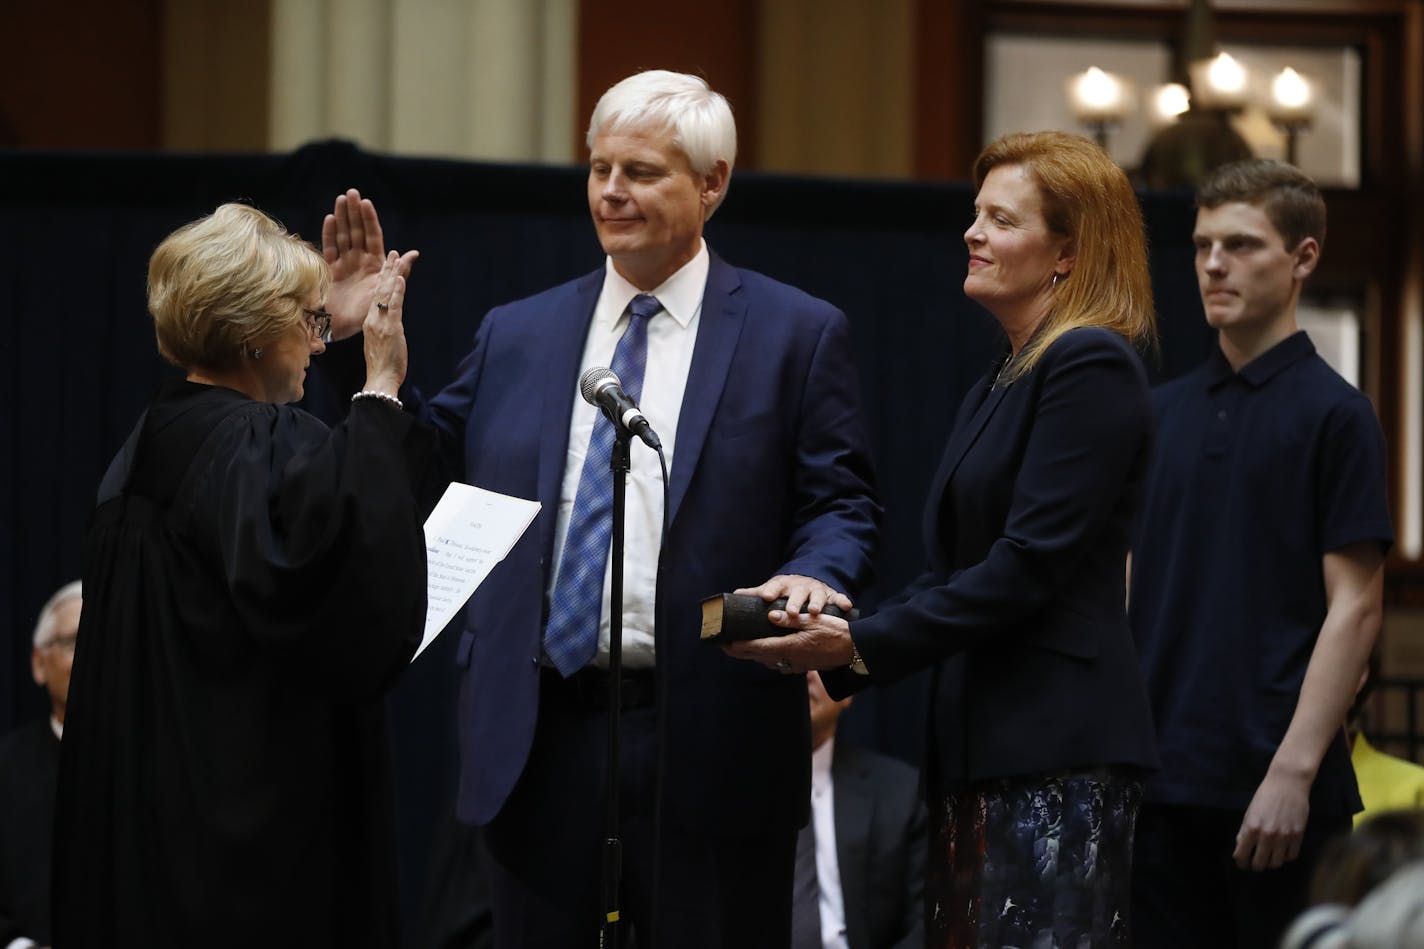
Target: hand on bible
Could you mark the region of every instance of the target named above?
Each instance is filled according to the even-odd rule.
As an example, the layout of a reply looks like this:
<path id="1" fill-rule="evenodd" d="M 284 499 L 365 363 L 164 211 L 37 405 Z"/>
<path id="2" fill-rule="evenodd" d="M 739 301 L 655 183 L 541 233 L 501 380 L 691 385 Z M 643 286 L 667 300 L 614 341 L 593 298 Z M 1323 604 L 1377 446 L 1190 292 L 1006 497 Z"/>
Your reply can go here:
<path id="1" fill-rule="evenodd" d="M 332 315 L 331 336 L 336 340 L 347 338 L 361 330 L 387 258 L 379 219 L 372 201 L 361 197 L 358 189 L 350 189 L 335 199 L 333 212 L 325 216 L 322 228 L 322 253 L 331 271 L 332 282 L 324 305 Z M 395 272 L 403 278 L 408 276 L 420 252 L 412 250 L 396 257 Z"/>
<path id="2" fill-rule="evenodd" d="M 726 653 L 735 658 L 752 660 L 776 671 L 788 674 L 803 674 L 812 669 L 832 669 L 848 666 L 852 661 L 854 650 L 848 623 L 840 617 L 776 611 L 770 611 L 766 617 L 776 625 L 798 630 L 783 636 L 747 640 L 730 643 L 722 648 Z"/>
<path id="3" fill-rule="evenodd" d="M 847 611 L 853 606 L 849 598 L 826 583 L 811 577 L 799 575 L 775 575 L 757 587 L 736 589 L 733 593 L 758 596 L 769 603 L 784 596 L 787 600 L 786 612 L 792 614 L 807 612 L 814 616 L 819 615 L 824 605 L 831 603 Z"/>
<path id="4" fill-rule="evenodd" d="M 821 580 L 803 575 L 775 575 L 757 587 L 736 589 L 733 593 L 758 596 L 768 602 L 784 597 L 787 601 L 785 610 L 772 610 L 767 613 L 767 619 L 776 625 L 800 631 L 783 636 L 732 643 L 722 648 L 732 657 L 752 660 L 778 672 L 803 674 L 810 669 L 833 668 L 850 664 L 853 650 L 848 625 L 843 619 L 822 615 L 822 609 L 830 603 L 848 612 L 853 604 L 848 597 Z"/>

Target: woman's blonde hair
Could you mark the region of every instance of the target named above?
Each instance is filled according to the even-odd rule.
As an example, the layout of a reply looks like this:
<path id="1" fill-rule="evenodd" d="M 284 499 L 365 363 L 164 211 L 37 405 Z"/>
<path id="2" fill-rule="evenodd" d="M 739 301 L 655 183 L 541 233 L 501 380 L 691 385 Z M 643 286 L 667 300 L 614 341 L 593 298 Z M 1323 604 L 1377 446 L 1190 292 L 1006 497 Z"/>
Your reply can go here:
<path id="1" fill-rule="evenodd" d="M 158 348 L 163 357 L 181 368 L 230 369 L 250 350 L 276 339 L 305 320 L 304 307 L 313 296 L 324 296 L 330 283 L 329 270 L 319 251 L 263 212 L 243 204 L 227 203 L 211 214 L 178 228 L 161 243 L 151 257 L 148 276 L 148 308 L 153 318 Z"/>
<path id="2" fill-rule="evenodd" d="M 1052 132 L 1006 134 L 985 147 L 972 168 L 975 187 L 980 187 L 992 168 L 1020 165 L 1038 186 L 1046 224 L 1052 233 L 1071 239 L 1074 269 L 1053 287 L 1054 306 L 1008 372 L 1011 379 L 1027 373 L 1057 337 L 1074 328 L 1092 326 L 1108 328 L 1139 344 L 1155 338 L 1155 320 L 1143 222 L 1136 196 L 1126 175 L 1098 146 L 1081 136 Z"/>

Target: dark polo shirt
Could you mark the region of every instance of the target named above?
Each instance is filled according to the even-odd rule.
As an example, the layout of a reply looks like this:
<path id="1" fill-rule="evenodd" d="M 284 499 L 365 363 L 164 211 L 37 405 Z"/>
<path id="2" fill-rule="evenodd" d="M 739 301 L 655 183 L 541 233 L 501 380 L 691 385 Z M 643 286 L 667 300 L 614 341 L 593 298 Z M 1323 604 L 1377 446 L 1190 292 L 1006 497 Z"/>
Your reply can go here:
<path id="1" fill-rule="evenodd" d="M 1148 801 L 1245 810 L 1286 731 L 1327 606 L 1322 555 L 1357 542 L 1376 541 L 1386 551 L 1394 539 L 1386 501 L 1384 440 L 1371 403 L 1320 359 L 1305 332 L 1297 332 L 1235 373 L 1217 347 L 1200 368 L 1155 390 L 1157 433 L 1132 560 L 1130 618 L 1158 732 L 1162 769 L 1148 781 Z M 1325 756 L 1311 793 L 1313 814 L 1348 815 L 1361 807 L 1343 733 Z"/>

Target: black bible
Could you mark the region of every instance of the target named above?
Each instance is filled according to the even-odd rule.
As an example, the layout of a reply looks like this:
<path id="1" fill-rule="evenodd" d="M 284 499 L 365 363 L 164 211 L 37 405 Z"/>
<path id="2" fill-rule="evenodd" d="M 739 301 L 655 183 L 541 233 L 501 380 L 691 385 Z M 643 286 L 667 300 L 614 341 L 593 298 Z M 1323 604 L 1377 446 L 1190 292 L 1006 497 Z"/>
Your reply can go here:
<path id="1" fill-rule="evenodd" d="M 703 599 L 701 603 L 702 613 L 701 638 L 720 643 L 786 635 L 796 630 L 775 625 L 767 619 L 767 612 L 774 610 L 784 610 L 787 602 L 785 597 L 768 602 L 755 595 L 725 593 Z M 851 620 L 858 618 L 860 612 L 853 608 L 848 612 L 828 603 L 823 607 L 822 614 Z"/>

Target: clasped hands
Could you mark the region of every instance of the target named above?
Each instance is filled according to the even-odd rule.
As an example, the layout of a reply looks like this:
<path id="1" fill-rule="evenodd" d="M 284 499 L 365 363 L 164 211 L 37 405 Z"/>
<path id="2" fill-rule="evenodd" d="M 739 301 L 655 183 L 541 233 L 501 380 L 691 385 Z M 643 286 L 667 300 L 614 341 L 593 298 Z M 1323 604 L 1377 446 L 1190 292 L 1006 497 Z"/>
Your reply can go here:
<path id="1" fill-rule="evenodd" d="M 847 612 L 853 604 L 847 596 L 817 579 L 799 575 L 776 575 L 757 587 L 739 588 L 733 593 L 757 596 L 768 602 L 784 597 L 787 601 L 786 610 L 770 610 L 767 618 L 775 625 L 794 631 L 785 635 L 730 643 L 722 648 L 733 658 L 755 661 L 770 669 L 787 674 L 803 674 L 812 669 L 828 669 L 847 666 L 852 662 L 853 647 L 848 624 L 844 619 L 822 614 L 823 608 L 830 603 Z"/>

